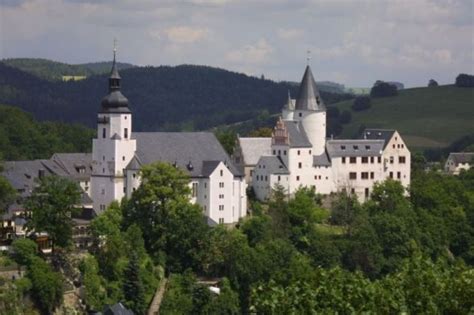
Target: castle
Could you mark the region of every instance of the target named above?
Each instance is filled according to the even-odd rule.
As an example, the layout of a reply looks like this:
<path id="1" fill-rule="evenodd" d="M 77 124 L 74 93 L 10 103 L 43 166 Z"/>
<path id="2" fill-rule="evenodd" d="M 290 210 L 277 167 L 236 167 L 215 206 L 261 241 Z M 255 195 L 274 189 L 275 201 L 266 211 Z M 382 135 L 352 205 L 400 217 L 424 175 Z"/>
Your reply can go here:
<path id="1" fill-rule="evenodd" d="M 317 193 L 325 195 L 344 191 L 356 195 L 360 201 L 368 200 L 374 183 L 390 178 L 400 181 L 405 188 L 410 185 L 410 152 L 399 133 L 394 130 L 366 129 L 359 139 L 335 140 L 326 138 L 326 107 L 318 91 L 310 66 L 308 65 L 303 76 L 296 100 L 289 97 L 275 126 L 271 138 L 250 138 L 238 137 L 233 159 L 245 175 L 247 181 L 252 187 L 259 200 L 267 200 L 271 195 L 272 189 L 277 185 L 281 185 L 290 196 L 300 187 L 313 187 Z"/>

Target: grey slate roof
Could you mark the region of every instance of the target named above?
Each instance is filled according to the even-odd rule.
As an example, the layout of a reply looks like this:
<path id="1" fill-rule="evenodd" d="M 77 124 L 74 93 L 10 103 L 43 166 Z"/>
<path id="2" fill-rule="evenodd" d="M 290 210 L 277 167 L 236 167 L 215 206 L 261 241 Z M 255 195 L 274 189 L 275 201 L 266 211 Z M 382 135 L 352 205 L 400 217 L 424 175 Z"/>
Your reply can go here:
<path id="1" fill-rule="evenodd" d="M 286 120 L 284 121 L 283 121 L 287 129 L 289 136 L 289 141 L 290 147 L 312 147 L 312 144 L 311 144 L 301 123 L 302 122 Z"/>
<path id="2" fill-rule="evenodd" d="M 395 132 L 395 130 L 389 129 L 365 129 L 360 137 L 362 139 L 380 139 L 384 140 L 384 149 L 392 137 Z"/>
<path id="3" fill-rule="evenodd" d="M 126 167 L 127 170 L 140 170 L 142 164 L 140 160 L 137 156 L 138 155 L 134 155 L 134 156 Z"/>
<path id="4" fill-rule="evenodd" d="M 283 162 L 280 157 L 274 156 L 262 156 L 259 162 L 261 165 L 265 165 L 266 169 L 269 174 L 289 174 L 289 172 L 286 166 Z"/>
<path id="5" fill-rule="evenodd" d="M 327 152 L 325 152 L 320 155 L 316 156 L 317 155 L 313 156 L 313 166 L 330 166 L 331 164 L 331 162 L 327 154 Z"/>
<path id="6" fill-rule="evenodd" d="M 297 96 L 295 107 L 296 110 L 325 110 L 326 108 L 317 88 L 310 66 L 308 65 L 303 76 L 299 89 L 298 98 Z"/>
<path id="7" fill-rule="evenodd" d="M 2 175 L 9 181 L 13 188 L 20 192 L 20 194 L 23 198 L 29 196 L 36 185 L 35 179 L 39 177 L 40 170 L 44 172 L 45 176 L 54 174 L 48 170 L 43 163 L 48 160 L 33 160 L 31 161 L 10 161 L 4 162 L 4 169 Z"/>
<path id="8" fill-rule="evenodd" d="M 135 132 L 132 137 L 137 140 L 137 148 L 136 155 L 142 164 L 150 164 L 157 161 L 161 161 L 176 165 L 189 173 L 191 177 L 205 177 L 208 172 L 209 162 L 216 161 L 221 161 L 225 163 L 234 176 L 243 176 L 233 164 L 230 158 L 212 132 Z M 192 170 L 187 167 L 190 161 L 193 166 Z"/>
<path id="9" fill-rule="evenodd" d="M 62 175 L 78 180 L 85 180 L 90 178 L 92 170 L 92 153 L 55 153 L 46 165 L 54 168 L 50 170 L 57 175 Z M 54 162 L 58 165 L 64 170 L 64 174 L 60 174 L 59 171 L 55 171 L 54 166 L 52 166 L 50 162 Z"/>
<path id="10" fill-rule="evenodd" d="M 349 140 L 328 140 L 326 146 L 327 151 L 330 158 L 341 157 L 350 157 L 381 156 L 384 146 L 384 140 L 378 140 L 356 139 L 351 139 Z"/>
<path id="11" fill-rule="evenodd" d="M 464 152 L 454 153 L 454 152 L 449 154 L 448 159 L 452 159 L 455 164 L 455 165 L 469 163 L 474 163 L 474 152 Z"/>
<path id="12" fill-rule="evenodd" d="M 244 137 L 240 138 L 238 138 L 240 148 L 241 148 L 244 164 L 249 165 L 257 165 L 258 161 L 261 156 L 270 155 L 271 153 L 271 141 L 272 141 L 271 137 Z"/>
<path id="13" fill-rule="evenodd" d="M 134 313 L 123 306 L 123 304 L 119 302 L 119 303 L 112 305 L 106 306 L 103 313 L 105 315 L 134 315 Z"/>

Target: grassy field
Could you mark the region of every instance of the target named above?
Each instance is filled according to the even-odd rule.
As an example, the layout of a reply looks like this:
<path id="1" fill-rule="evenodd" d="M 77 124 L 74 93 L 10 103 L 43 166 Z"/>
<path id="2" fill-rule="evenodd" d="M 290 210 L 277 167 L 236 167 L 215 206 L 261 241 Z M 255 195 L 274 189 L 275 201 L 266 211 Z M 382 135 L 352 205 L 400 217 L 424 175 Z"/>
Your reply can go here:
<path id="1" fill-rule="evenodd" d="M 352 112 L 352 122 L 345 126 L 341 137 L 346 138 L 356 136 L 361 125 L 371 128 L 378 128 L 397 129 L 410 147 L 415 149 L 441 147 L 446 146 L 457 139 L 465 135 L 474 133 L 474 88 L 460 88 L 451 85 L 445 86 L 406 89 L 399 91 L 399 95 L 392 97 L 372 99 L 372 107 L 368 110 L 360 112 Z M 337 107 L 341 110 L 350 108 L 352 101 L 346 101 L 332 105 Z"/>

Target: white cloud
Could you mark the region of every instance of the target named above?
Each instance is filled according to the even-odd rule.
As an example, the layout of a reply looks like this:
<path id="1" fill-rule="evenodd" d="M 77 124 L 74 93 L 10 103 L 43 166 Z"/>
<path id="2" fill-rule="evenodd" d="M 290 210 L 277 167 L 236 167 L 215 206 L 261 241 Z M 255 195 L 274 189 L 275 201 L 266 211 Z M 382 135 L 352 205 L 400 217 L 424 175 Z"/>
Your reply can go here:
<path id="1" fill-rule="evenodd" d="M 257 43 L 253 44 L 246 45 L 241 48 L 227 52 L 225 59 L 230 62 L 238 64 L 263 64 L 268 62 L 270 57 L 273 52 L 273 47 L 264 39 L 260 39 Z"/>
<path id="2" fill-rule="evenodd" d="M 205 39 L 209 36 L 210 32 L 207 28 L 197 28 L 186 26 L 175 26 L 177 27 L 172 27 L 164 30 L 163 32 L 167 39 L 174 43 L 185 44 L 197 42 Z M 159 37 L 160 32 L 155 32 L 153 37 Z"/>
<path id="3" fill-rule="evenodd" d="M 289 28 L 291 29 L 285 29 L 281 28 L 277 30 L 277 35 L 282 39 L 287 39 L 285 40 L 294 39 L 300 38 L 303 34 L 303 30 L 299 29 Z"/>

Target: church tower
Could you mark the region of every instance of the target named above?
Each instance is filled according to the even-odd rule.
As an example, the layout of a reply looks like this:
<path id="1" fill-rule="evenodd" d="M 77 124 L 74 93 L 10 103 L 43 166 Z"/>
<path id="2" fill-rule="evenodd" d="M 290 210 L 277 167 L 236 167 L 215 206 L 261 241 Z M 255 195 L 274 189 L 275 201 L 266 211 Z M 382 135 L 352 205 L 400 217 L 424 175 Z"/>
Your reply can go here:
<path id="1" fill-rule="evenodd" d="M 116 50 L 114 47 L 114 56 L 112 68 L 109 80 L 109 93 L 101 100 L 101 107 L 98 113 L 97 128 L 97 138 L 93 139 L 93 147 L 92 151 L 93 167 L 91 178 L 91 191 L 94 204 L 94 210 L 98 213 L 104 211 L 109 204 L 115 200 L 121 200 L 125 195 L 125 185 L 124 170 L 134 155 L 136 150 L 136 140 L 132 139 L 132 117 L 131 112 L 128 106 L 128 100 L 120 91 L 121 78 L 118 71 L 116 63 Z"/>
<path id="2" fill-rule="evenodd" d="M 317 88 L 310 66 L 308 65 L 303 76 L 296 101 L 294 113 L 294 120 L 301 122 L 308 138 L 313 147 L 313 155 L 319 155 L 325 152 L 326 130 L 326 108 Z"/>

